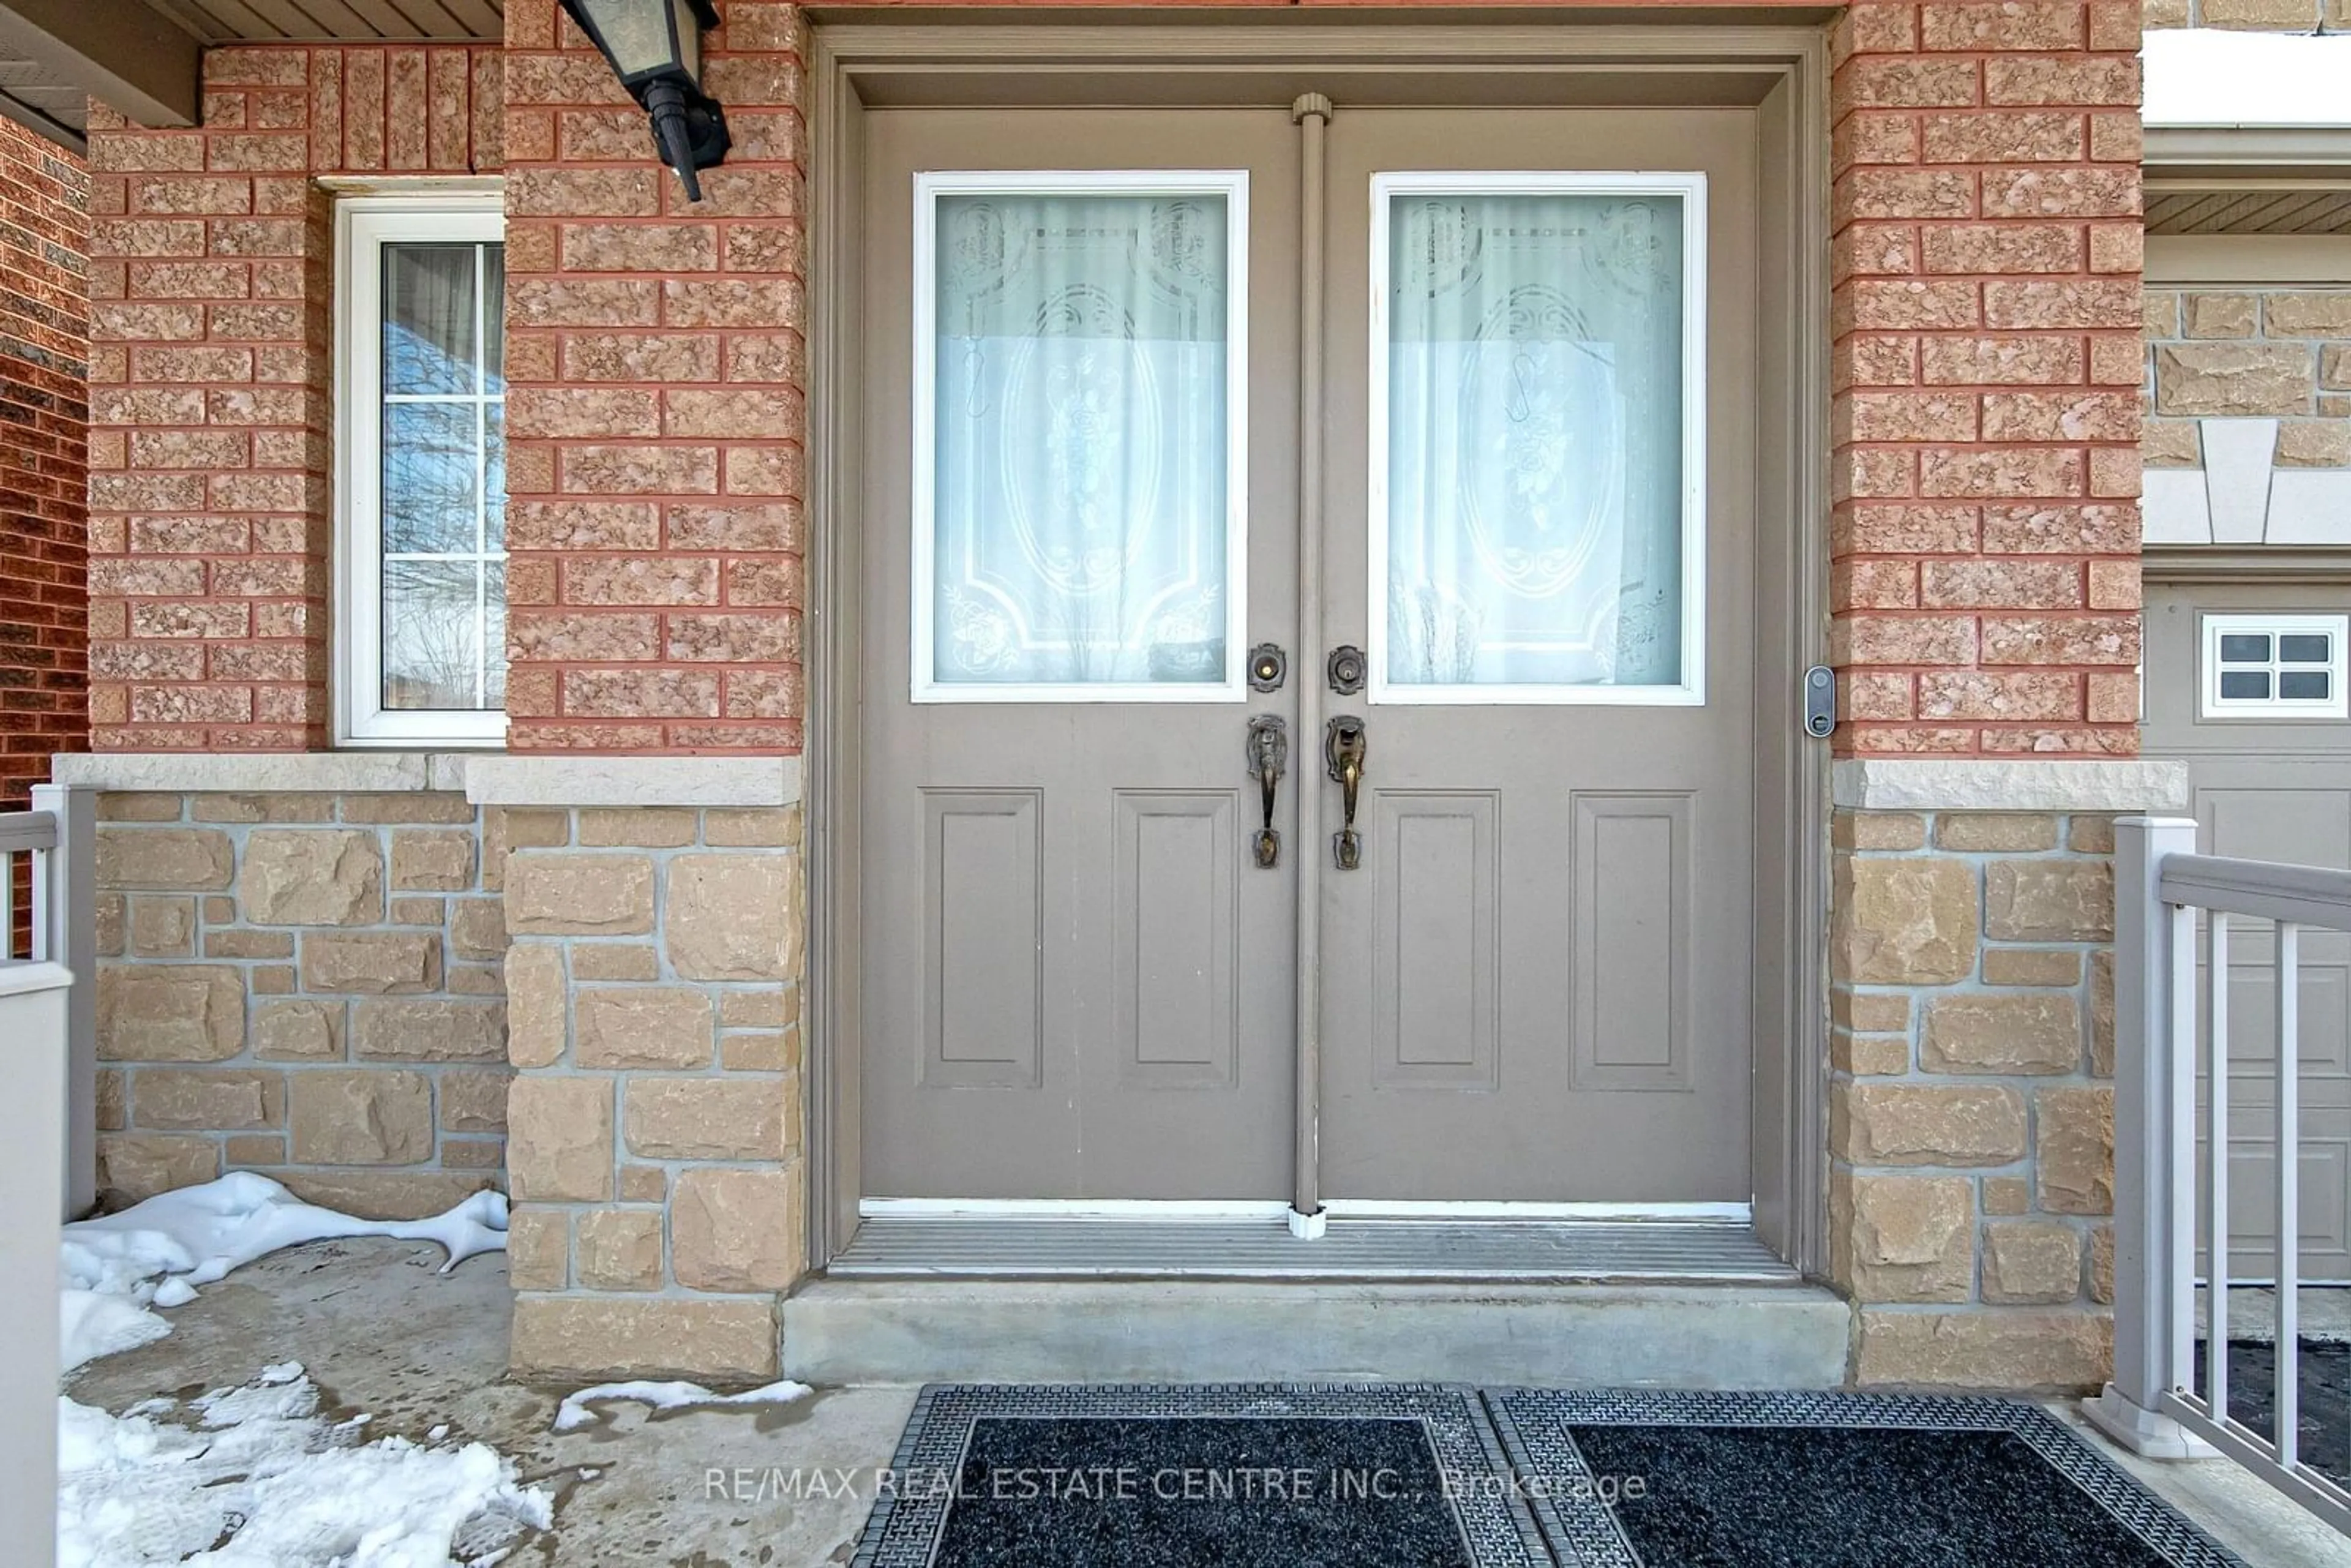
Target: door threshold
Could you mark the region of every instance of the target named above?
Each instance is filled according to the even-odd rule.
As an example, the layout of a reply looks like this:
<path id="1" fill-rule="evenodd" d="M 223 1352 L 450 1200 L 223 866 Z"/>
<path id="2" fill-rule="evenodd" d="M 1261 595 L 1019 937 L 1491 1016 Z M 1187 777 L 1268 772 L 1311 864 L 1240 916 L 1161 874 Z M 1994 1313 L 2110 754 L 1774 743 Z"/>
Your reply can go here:
<path id="1" fill-rule="evenodd" d="M 945 1215 L 892 1212 L 868 1215 L 828 1270 L 833 1278 L 1214 1279 L 1329 1281 L 1496 1281 L 1616 1283 L 1793 1284 L 1802 1279 L 1740 1220 L 1693 1218 L 1626 1220 L 1364 1217 L 1333 1213 L 1319 1239 L 1301 1239 L 1281 1214 L 1189 1217 L 1180 1219 L 1020 1214 Z"/>

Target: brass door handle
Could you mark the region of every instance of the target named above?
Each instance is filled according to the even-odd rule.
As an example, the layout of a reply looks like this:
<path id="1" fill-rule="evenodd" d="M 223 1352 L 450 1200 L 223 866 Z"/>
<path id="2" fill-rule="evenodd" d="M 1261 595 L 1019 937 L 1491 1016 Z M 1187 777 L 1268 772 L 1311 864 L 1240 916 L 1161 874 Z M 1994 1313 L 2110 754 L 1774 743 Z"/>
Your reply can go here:
<path id="1" fill-rule="evenodd" d="M 1279 864 L 1280 835 L 1274 824 L 1279 783 L 1287 768 L 1288 744 L 1285 720 L 1278 716 L 1261 715 L 1251 718 L 1248 731 L 1248 772 L 1261 784 L 1262 826 L 1254 841 L 1254 862 L 1261 869 L 1271 869 Z"/>
<path id="2" fill-rule="evenodd" d="M 1367 746 L 1365 723 L 1355 716 L 1333 716 L 1326 727 L 1325 757 L 1329 778 L 1342 785 L 1343 808 L 1343 828 L 1332 839 L 1336 868 L 1349 872 L 1359 868 L 1361 861 L 1360 837 L 1354 827 L 1360 785 L 1364 771 Z"/>

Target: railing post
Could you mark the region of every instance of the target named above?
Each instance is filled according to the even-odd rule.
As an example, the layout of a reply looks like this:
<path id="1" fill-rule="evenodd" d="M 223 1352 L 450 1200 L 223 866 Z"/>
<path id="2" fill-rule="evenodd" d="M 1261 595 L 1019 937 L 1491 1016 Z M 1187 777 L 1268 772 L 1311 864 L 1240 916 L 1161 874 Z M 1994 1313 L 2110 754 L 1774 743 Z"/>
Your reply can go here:
<path id="1" fill-rule="evenodd" d="M 2185 818 L 2123 817 L 2116 822 L 2116 1247 L 2115 1377 L 2084 1412 L 2106 1435 L 2137 1453 L 2158 1458 L 2204 1457 L 2213 1451 L 2160 1411 L 2163 1394 L 2191 1380 L 2195 1218 L 2194 1121 L 2196 963 L 2193 912 L 2167 906 L 2159 894 L 2160 869 L 2168 856 L 2197 852 L 2197 823 Z"/>
<path id="2" fill-rule="evenodd" d="M 65 1009 L 68 1051 L 66 1066 L 63 1218 L 69 1220 L 89 1212 L 97 1198 L 97 1054 L 95 1030 L 97 969 L 95 915 L 96 791 L 87 789 L 41 783 L 32 787 L 32 809 L 55 814 L 57 847 L 41 857 L 33 889 L 33 957 L 60 964 L 73 976 Z"/>

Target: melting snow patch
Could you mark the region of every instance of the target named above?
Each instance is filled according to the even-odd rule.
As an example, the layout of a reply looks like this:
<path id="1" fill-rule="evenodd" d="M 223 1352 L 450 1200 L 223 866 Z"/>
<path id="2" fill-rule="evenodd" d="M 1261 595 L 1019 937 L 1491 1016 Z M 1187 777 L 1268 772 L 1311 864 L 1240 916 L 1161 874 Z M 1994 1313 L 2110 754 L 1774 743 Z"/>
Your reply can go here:
<path id="1" fill-rule="evenodd" d="M 517 1484 L 514 1463 L 481 1443 L 430 1448 L 393 1437 L 361 1445 L 356 1423 L 331 1425 L 317 1415 L 318 1389 L 291 1364 L 269 1368 L 251 1385 L 210 1391 L 192 1403 L 204 1428 L 197 1431 L 152 1418 L 172 1407 L 170 1401 L 149 1401 L 121 1417 L 59 1398 L 58 1568 L 119 1568 L 183 1563 L 207 1568 L 441 1568 L 454 1563 L 485 1568 L 506 1555 L 528 1529 L 550 1527 L 548 1494 Z"/>
<path id="2" fill-rule="evenodd" d="M 812 1392 L 806 1384 L 785 1380 L 740 1393 L 722 1396 L 695 1383 L 677 1381 L 627 1381 L 599 1385 L 579 1390 L 561 1401 L 551 1427 L 559 1433 L 596 1422 L 598 1416 L 588 1407 L 590 1401 L 630 1400 L 661 1410 L 688 1407 L 792 1403 Z"/>
<path id="3" fill-rule="evenodd" d="M 63 1227 L 62 1368 L 68 1371 L 87 1361 L 167 1335 L 170 1326 L 146 1308 L 180 1306 L 194 1298 L 194 1287 L 216 1281 L 236 1268 L 285 1247 L 323 1239 L 373 1236 L 438 1242 L 449 1255 L 443 1272 L 475 1254 L 505 1249 L 507 1200 L 495 1190 L 476 1193 L 441 1215 L 413 1221 L 371 1221 L 298 1200 L 276 1180 L 242 1171 L 206 1184 L 165 1193 L 118 1213 Z"/>

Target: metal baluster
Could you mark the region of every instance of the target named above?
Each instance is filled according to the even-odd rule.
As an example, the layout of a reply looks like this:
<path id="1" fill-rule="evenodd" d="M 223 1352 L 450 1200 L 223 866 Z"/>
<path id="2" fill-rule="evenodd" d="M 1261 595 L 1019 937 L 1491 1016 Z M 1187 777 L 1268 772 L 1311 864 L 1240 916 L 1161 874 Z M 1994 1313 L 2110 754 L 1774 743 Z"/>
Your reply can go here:
<path id="1" fill-rule="evenodd" d="M 2167 1057 L 2152 1066 L 2167 1085 L 2159 1157 L 2167 1166 L 2164 1192 L 2168 1243 L 2165 1257 L 2169 1281 L 2162 1295 L 2158 1330 L 2168 1346 L 2168 1373 L 2158 1386 L 2167 1389 L 2192 1387 L 2195 1321 L 2197 1197 L 2194 1086 L 2197 1073 L 2198 1039 L 2195 953 L 2197 910 L 2183 904 L 2165 906 L 2171 928 L 2162 979 L 2171 989 L 2165 1013 L 2169 1031 Z M 2150 1055 L 2158 1042 L 2148 1040 Z"/>
<path id="2" fill-rule="evenodd" d="M 2290 1472 L 2297 1463 L 2298 1401 L 2298 925 L 2282 920 L 2276 925 L 2277 1106 L 2276 1174 L 2277 1225 L 2275 1399 L 2274 1437 L 2278 1464 Z"/>
<path id="3" fill-rule="evenodd" d="M 2228 916 L 2216 910 L 2210 915 L 2207 999 L 2210 1063 L 2208 1176 L 2210 1253 L 2208 1266 L 2208 1401 L 2213 1420 L 2228 1420 L 2229 1228 L 2228 1058 Z"/>

